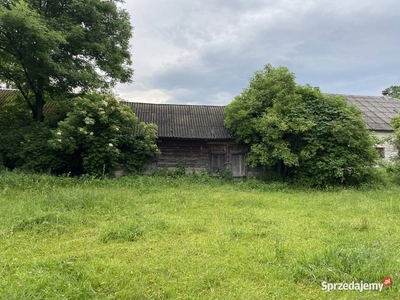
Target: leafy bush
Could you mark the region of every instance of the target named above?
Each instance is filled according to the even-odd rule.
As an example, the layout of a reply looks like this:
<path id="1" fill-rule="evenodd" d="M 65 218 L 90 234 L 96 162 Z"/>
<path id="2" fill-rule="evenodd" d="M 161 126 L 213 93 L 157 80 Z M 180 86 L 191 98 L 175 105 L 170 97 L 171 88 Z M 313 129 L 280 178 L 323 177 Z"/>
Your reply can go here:
<path id="1" fill-rule="evenodd" d="M 140 122 L 130 108 L 121 104 L 111 95 L 89 94 L 75 100 L 71 110 L 68 114 L 66 119 L 58 123 L 58 127 L 53 132 L 50 142 L 53 148 L 69 155 L 74 167 L 74 173 L 86 173 L 94 175 L 101 175 L 107 173 L 115 167 L 125 164 L 130 171 L 141 170 L 146 164 L 149 156 L 159 153 L 155 143 L 156 137 L 156 126 L 152 124 L 147 125 Z"/>
<path id="2" fill-rule="evenodd" d="M 0 115 L 0 164 L 8 168 L 14 168 L 17 163 L 18 159 L 17 151 L 19 149 L 23 134 L 19 132 L 19 130 L 31 124 L 31 119 L 27 110 L 20 104 L 16 101 L 11 101 L 1 106 Z"/>
<path id="3" fill-rule="evenodd" d="M 400 163 L 398 162 L 396 162 L 396 163 L 386 168 L 387 172 L 392 182 L 394 182 L 398 184 L 400 184 Z"/>
<path id="4" fill-rule="evenodd" d="M 398 154 L 394 161 L 392 165 L 387 168 L 388 172 L 394 182 L 395 181 L 396 183 L 400 183 L 400 157 L 399 152 Z M 398 152 L 399 150 L 400 152 L 400 115 L 399 115 L 391 120 L 391 122 L 394 131 L 394 140 L 393 142 Z"/>
<path id="5" fill-rule="evenodd" d="M 31 117 L 29 112 L 24 103 L 16 99 L 16 101 L 10 101 L 2 107 L 0 114 L 0 162 L 5 167 L 12 169 L 17 168 L 37 172 L 60 172 L 65 171 L 66 162 L 69 160 L 62 152 L 51 148 L 48 143 L 48 139 L 52 136 L 51 128 L 48 122 L 44 123 L 34 122 Z"/>
<path id="6" fill-rule="evenodd" d="M 311 186 L 326 186 L 340 184 L 357 184 L 363 182 L 373 171 L 373 167 L 377 154 L 374 148 L 374 142 L 367 129 L 360 110 L 353 106 L 348 106 L 345 100 L 339 97 L 327 96 L 309 86 L 301 86 L 296 84 L 294 80 L 295 76 L 285 67 L 275 68 L 268 65 L 263 70 L 255 72 L 250 81 L 250 85 L 226 107 L 226 116 L 225 125 L 239 140 L 250 145 L 250 151 L 247 157 L 247 163 L 252 166 L 276 167 L 278 171 L 284 175 Z"/>

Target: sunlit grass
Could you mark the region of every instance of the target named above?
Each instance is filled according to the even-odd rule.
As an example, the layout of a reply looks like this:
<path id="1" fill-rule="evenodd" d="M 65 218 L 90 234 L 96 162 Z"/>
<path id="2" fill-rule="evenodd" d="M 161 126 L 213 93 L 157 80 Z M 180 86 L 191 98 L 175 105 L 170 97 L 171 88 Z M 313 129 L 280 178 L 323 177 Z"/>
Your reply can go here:
<path id="1" fill-rule="evenodd" d="M 321 191 L 298 190 L 281 183 L 265 184 L 255 181 L 233 183 L 205 177 L 194 178 L 174 178 L 138 177 L 102 180 L 82 180 L 2 172 L 0 178 L 0 298 L 6 299 L 298 299 L 397 299 L 400 295 L 400 203 L 400 188 L 381 189 Z M 380 282 L 386 276 L 390 276 L 394 282 L 392 287 L 378 291 L 322 291 L 321 282 L 349 282 L 353 281 Z"/>

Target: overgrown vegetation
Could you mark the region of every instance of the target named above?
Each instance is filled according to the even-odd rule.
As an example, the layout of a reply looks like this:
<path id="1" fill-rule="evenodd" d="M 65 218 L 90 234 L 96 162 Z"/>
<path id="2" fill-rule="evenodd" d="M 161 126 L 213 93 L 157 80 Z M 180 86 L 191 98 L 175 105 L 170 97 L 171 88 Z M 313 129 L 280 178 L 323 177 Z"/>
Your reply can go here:
<path id="1" fill-rule="evenodd" d="M 396 299 L 400 296 L 399 250 L 398 243 L 400 203 L 398 195 L 400 190 L 395 186 L 378 189 L 337 189 L 333 192 L 292 188 L 286 183 L 265 183 L 255 180 L 230 182 L 203 175 L 184 177 L 137 176 L 102 180 L 85 177 L 68 178 L 3 171 L 0 176 L 0 295 L 6 299 L 278 299 Z M 381 282 L 386 275 L 393 279 L 393 285 L 379 291 L 322 291 L 321 282 Z"/>
<path id="2" fill-rule="evenodd" d="M 58 118 L 64 118 L 67 110 L 64 106 L 62 101 L 58 101 L 58 105 L 54 108 L 52 117 L 47 118 L 45 122 L 34 122 L 26 105 L 19 97 L 14 97 L 1 107 L 0 112 L 0 165 L 10 169 L 18 168 L 20 169 L 44 173 L 56 173 L 69 172 L 65 165 L 69 160 L 68 156 L 57 149 L 51 148 L 48 142 L 52 135 L 51 130 L 57 126 Z"/>
<path id="3" fill-rule="evenodd" d="M 250 80 L 250 85 L 226 107 L 226 117 L 225 124 L 238 140 L 251 146 L 247 159 L 247 163 L 252 166 L 261 165 L 268 168 L 276 166 L 277 171 L 287 177 L 291 177 L 312 186 L 324 186 L 341 184 L 350 185 L 359 184 L 366 181 L 371 174 L 377 157 L 373 139 L 367 129 L 360 110 L 353 106 L 348 106 L 345 100 L 338 97 L 328 96 L 309 86 L 300 86 L 294 82 L 295 75 L 284 67 L 274 68 L 267 64 L 264 69 L 256 72 Z"/>
<path id="4" fill-rule="evenodd" d="M 393 133 L 394 137 L 392 142 L 393 142 L 396 149 L 397 149 L 398 153 L 400 153 L 400 115 L 391 120 L 391 124 L 393 128 Z M 394 161 L 391 165 L 389 165 L 387 169 L 390 174 L 394 179 L 396 183 L 400 183 L 400 155 L 398 154 Z"/>
<path id="5" fill-rule="evenodd" d="M 138 121 L 138 119 L 130 108 L 121 104 L 111 95 L 89 94 L 74 101 L 73 107 L 65 120 L 59 122 L 57 127 L 53 132 L 53 137 L 49 141 L 53 148 L 69 155 L 69 160 L 74 162 L 74 168 L 89 174 L 101 175 L 109 173 L 111 169 L 123 164 L 132 172 L 142 169 L 147 163 L 149 157 L 159 152 L 155 142 L 157 135 L 157 127 L 153 124 L 147 125 Z"/>
<path id="6" fill-rule="evenodd" d="M 157 152 L 155 144 L 155 129 L 153 125 L 148 126 L 138 122 L 134 114 L 118 104 L 112 96 L 96 94 L 109 92 L 118 83 L 126 83 L 131 81 L 133 73 L 129 49 L 129 41 L 133 33 L 128 12 L 119 5 L 122 1 L 102 1 L 98 0 L 82 1 L 67 1 L 0 0 L 0 82 L 18 90 L 24 106 L 18 101 L 14 104 L 2 106 L 0 116 L 0 164 L 10 169 L 19 168 L 36 172 L 105 175 L 114 167 L 122 163 L 131 171 L 138 170 L 146 164 L 147 158 Z M 61 114 L 51 114 L 48 120 L 44 120 L 45 103 L 55 102 L 59 108 L 66 101 L 72 109 L 67 118 Z"/>
<path id="7" fill-rule="evenodd" d="M 112 95 L 88 94 L 74 100 L 69 100 L 72 107 L 55 116 L 66 118 L 58 122 L 53 118 L 49 118 L 44 122 L 36 122 L 32 120 L 25 105 L 19 101 L 9 101 L 0 112 L 0 163 L 10 169 L 18 168 L 35 172 L 58 174 L 85 174 L 101 176 L 108 174 L 112 169 L 122 164 L 127 167 L 129 171 L 134 172 L 141 169 L 146 165 L 148 158 L 158 152 L 155 142 L 156 138 L 156 128 L 154 124 L 147 125 L 139 121 L 131 109 L 121 104 Z"/>

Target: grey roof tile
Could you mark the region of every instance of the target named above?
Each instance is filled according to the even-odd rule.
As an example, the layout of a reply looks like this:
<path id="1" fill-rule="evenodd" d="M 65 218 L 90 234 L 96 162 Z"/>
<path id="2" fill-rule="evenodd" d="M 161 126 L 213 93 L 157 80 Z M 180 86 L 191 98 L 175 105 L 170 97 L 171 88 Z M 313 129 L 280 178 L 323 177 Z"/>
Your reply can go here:
<path id="1" fill-rule="evenodd" d="M 225 114 L 223 106 L 189 105 L 161 104 L 140 103 L 132 102 L 121 102 L 124 104 L 133 108 L 140 121 L 147 123 L 155 123 L 158 127 L 158 134 L 159 138 L 175 138 L 198 139 L 208 139 L 212 140 L 221 139 L 233 139 L 224 125 Z"/>
<path id="2" fill-rule="evenodd" d="M 11 96 L 20 95 L 20 91 L 15 89 L 6 89 L 0 88 L 0 107 L 10 102 Z M 45 107 L 44 105 L 43 113 L 45 117 L 53 116 L 58 113 L 57 112 L 57 107 L 55 102 L 46 102 Z"/>
<path id="3" fill-rule="evenodd" d="M 147 123 L 154 123 L 158 125 L 158 137 L 163 138 L 167 137 L 174 138 L 203 139 L 231 139 L 233 138 L 224 126 L 224 121 L 225 115 L 223 106 L 187 105 L 159 104 L 123 102 L 134 109 L 140 121 Z M 368 129 L 372 130 L 391 131 L 390 119 L 398 115 L 400 108 L 400 100 L 391 97 L 346 95 L 338 94 L 328 94 L 326 95 L 340 96 L 345 98 L 348 102 L 357 106 L 362 112 Z"/>
<path id="4" fill-rule="evenodd" d="M 368 129 L 374 130 L 391 131 L 392 129 L 390 122 L 393 117 L 397 116 L 400 110 L 400 100 L 394 98 L 383 96 L 362 96 L 354 95 L 332 94 L 326 94 L 328 95 L 339 96 L 343 97 L 350 103 L 355 105 L 363 112 L 364 118 L 367 124 Z"/>

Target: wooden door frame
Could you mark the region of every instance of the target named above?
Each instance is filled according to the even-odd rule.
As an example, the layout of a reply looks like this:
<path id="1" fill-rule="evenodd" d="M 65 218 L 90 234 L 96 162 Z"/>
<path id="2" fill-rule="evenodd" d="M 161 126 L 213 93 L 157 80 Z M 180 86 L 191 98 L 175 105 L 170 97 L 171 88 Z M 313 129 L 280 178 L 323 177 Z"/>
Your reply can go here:
<path id="1" fill-rule="evenodd" d="M 213 143 L 209 143 L 210 147 L 210 171 L 213 172 L 213 155 L 222 155 L 226 156 L 224 160 L 222 173 L 223 172 L 227 172 L 225 171 L 230 170 L 232 173 L 232 155 L 243 155 L 243 175 L 235 176 L 232 177 L 236 178 L 240 178 L 247 177 L 247 167 L 244 162 L 245 155 L 246 151 L 246 149 L 238 150 L 232 150 L 233 146 L 238 146 L 245 149 L 246 145 L 245 144 L 229 143 L 215 142 L 211 142 Z M 217 148 L 221 148 L 225 150 L 213 150 L 213 146 L 220 146 Z"/>

